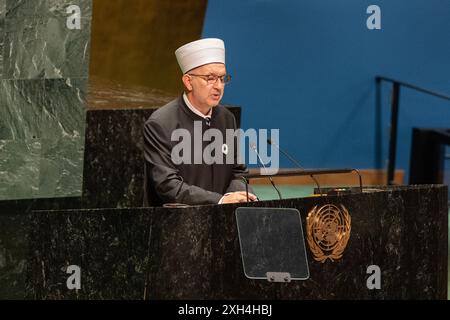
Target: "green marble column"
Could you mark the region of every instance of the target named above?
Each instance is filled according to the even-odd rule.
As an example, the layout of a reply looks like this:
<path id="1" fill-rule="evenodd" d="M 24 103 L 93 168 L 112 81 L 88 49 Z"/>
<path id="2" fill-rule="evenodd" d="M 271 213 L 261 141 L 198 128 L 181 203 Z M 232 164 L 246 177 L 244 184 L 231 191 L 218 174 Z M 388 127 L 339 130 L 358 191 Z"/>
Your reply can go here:
<path id="1" fill-rule="evenodd" d="M 46 197 L 74 196 L 81 195 L 83 164 L 86 103 L 86 91 L 89 69 L 90 36 L 92 0 L 0 0 L 0 200 Z M 66 10 L 69 5 L 78 5 L 81 12 L 81 29 L 70 29 L 66 23 L 70 15 Z"/>

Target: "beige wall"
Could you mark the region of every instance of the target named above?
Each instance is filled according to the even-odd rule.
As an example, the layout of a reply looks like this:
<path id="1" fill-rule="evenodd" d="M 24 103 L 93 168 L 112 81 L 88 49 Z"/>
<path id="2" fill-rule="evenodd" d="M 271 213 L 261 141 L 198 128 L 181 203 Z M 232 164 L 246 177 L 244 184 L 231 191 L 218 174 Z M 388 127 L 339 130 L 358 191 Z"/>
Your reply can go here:
<path id="1" fill-rule="evenodd" d="M 105 79 L 129 86 L 137 85 L 162 90 L 168 93 L 178 94 L 182 89 L 180 78 L 181 74 L 175 58 L 174 51 L 183 44 L 200 38 L 207 4 L 207 0 L 94 0 L 91 37 L 90 76 Z"/>

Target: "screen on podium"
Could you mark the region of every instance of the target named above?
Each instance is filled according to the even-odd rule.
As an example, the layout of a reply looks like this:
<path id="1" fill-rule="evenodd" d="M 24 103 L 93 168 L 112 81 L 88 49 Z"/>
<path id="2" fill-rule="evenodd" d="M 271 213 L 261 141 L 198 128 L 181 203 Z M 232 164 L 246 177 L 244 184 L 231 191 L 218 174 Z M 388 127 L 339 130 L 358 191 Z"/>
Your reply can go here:
<path id="1" fill-rule="evenodd" d="M 285 208 L 261 208 L 241 207 L 236 210 L 236 218 L 240 243 L 242 260 L 245 274 L 248 278 L 255 279 L 264 279 L 275 282 L 288 282 L 291 280 L 305 280 L 309 278 L 309 271 L 302 227 L 300 213 L 297 209 Z"/>

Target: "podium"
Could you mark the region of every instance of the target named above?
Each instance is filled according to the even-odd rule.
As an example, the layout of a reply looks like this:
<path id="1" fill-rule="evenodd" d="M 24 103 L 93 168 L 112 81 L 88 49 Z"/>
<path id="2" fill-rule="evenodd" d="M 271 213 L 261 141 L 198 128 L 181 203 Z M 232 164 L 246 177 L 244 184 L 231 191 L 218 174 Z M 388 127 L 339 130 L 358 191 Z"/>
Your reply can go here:
<path id="1" fill-rule="evenodd" d="M 56 299 L 304 299 L 447 299 L 447 187 L 439 185 L 406 186 L 369 188 L 349 194 L 264 201 L 242 204 L 196 206 L 186 208 L 87 208 L 82 200 L 73 199 L 64 204 L 35 202 L 25 205 L 19 201 L 0 202 L 2 226 L 9 221 L 10 232 L 1 238 L 4 252 L 21 263 L 20 272 L 10 267 L 3 275 L 4 283 L 0 292 L 3 298 Z M 308 279 L 285 282 L 271 282 L 265 279 L 252 279 L 245 276 L 235 212 L 239 207 L 260 208 L 290 208 L 298 210 L 305 238 L 308 237 L 308 215 L 313 211 L 328 205 L 346 208 L 351 219 L 351 232 L 340 258 L 333 257 L 319 262 L 306 238 L 306 256 L 309 272 Z M 78 266 L 81 271 L 81 290 L 71 290 L 67 288 L 68 265 Z M 368 288 L 373 266 L 378 266 L 380 271 L 380 289 Z M 12 232 L 11 225 L 17 225 L 17 230 Z"/>

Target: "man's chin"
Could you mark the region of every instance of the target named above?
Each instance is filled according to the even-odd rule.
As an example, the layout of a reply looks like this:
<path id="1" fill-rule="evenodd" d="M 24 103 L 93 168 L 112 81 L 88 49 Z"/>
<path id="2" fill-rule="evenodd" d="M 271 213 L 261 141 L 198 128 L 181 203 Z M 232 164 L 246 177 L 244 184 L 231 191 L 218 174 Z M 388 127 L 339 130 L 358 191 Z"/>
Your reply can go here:
<path id="1" fill-rule="evenodd" d="M 209 103 L 210 108 L 211 107 L 214 107 L 218 105 L 220 103 L 220 99 L 211 99 Z"/>

